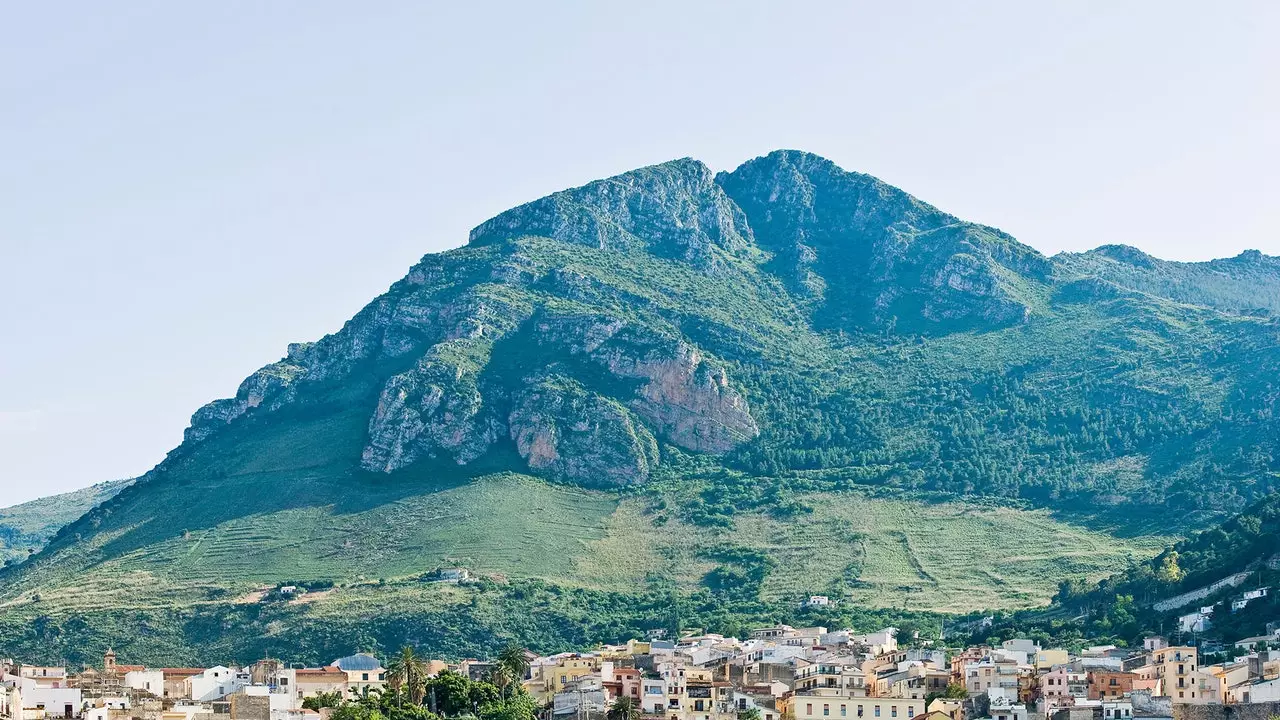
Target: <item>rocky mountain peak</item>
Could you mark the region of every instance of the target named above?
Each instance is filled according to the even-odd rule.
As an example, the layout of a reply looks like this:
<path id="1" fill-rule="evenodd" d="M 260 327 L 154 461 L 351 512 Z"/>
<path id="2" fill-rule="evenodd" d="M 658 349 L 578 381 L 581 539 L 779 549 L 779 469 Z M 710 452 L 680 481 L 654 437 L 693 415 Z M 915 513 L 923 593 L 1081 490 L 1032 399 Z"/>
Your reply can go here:
<path id="1" fill-rule="evenodd" d="M 524 236 L 540 236 L 602 249 L 646 250 L 662 257 L 682 259 L 703 267 L 715 266 L 717 253 L 741 254 L 752 246 L 752 235 L 743 213 L 723 192 L 710 169 L 699 161 L 685 158 L 639 169 L 549 195 L 503 213 L 474 228 L 468 241 L 473 245 L 490 244 Z"/>
<path id="2" fill-rule="evenodd" d="M 1119 262 L 1142 268 L 1148 268 L 1155 265 L 1156 259 L 1135 247 L 1119 244 L 1102 245 L 1088 252 L 1091 254 L 1107 258 Z"/>
<path id="3" fill-rule="evenodd" d="M 864 329 L 891 326 L 930 333 L 941 327 L 999 325 L 1020 322 L 1032 311 L 1024 290 L 1007 280 L 1014 273 L 1042 283 L 1052 273 L 1049 261 L 1033 249 L 992 228 L 966 223 L 869 175 L 845 171 L 826 158 L 788 149 L 749 161 L 732 172 L 719 174 L 717 181 L 745 213 L 759 246 L 773 256 L 768 268 L 780 276 L 797 295 L 806 298 L 820 325 L 845 329 Z"/>

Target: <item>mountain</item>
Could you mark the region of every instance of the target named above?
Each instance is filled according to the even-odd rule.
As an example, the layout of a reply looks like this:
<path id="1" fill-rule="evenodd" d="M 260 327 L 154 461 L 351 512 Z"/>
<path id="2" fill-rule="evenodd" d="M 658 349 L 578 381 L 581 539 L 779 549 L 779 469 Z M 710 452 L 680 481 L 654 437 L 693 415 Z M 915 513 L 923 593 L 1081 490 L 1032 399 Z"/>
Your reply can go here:
<path id="1" fill-rule="evenodd" d="M 1107 245 L 1086 253 L 1072 254 L 1064 253 L 1054 258 L 1055 262 L 1067 272 L 1099 278 L 1119 285 L 1181 302 L 1205 306 L 1231 313 L 1264 315 L 1280 313 L 1280 287 L 1274 282 L 1280 270 L 1280 258 L 1266 256 L 1255 250 L 1246 251 L 1233 258 L 1194 263 L 1164 261 L 1127 246 Z"/>
<path id="2" fill-rule="evenodd" d="M 183 443 L 138 482 L 68 526 L 28 563 L 0 575 L 0 644 L 74 654 L 73 634 L 183 662 L 207 650 L 315 653 L 409 642 L 443 653 L 474 654 L 504 636 L 551 648 L 688 623 L 724 629 L 792 617 L 809 592 L 841 599 L 824 624 L 879 620 L 930 622 L 934 612 L 1042 605 L 1065 577 L 1105 577 L 1129 555 L 1154 556 L 1170 539 L 1219 520 L 1275 487 L 1280 324 L 1262 300 L 1280 277 L 1275 259 L 1255 255 L 1203 264 L 1160 263 L 1120 247 L 1048 258 L 997 229 L 960 220 L 884 183 L 807 153 L 780 150 L 719 175 L 693 159 L 672 161 L 549 195 L 481 223 L 463 247 L 426 257 L 331 336 L 289 346 L 288 354 L 194 414 Z M 483 577 L 477 586 L 438 588 L 424 572 L 460 564 Z M 317 588 L 304 602 L 265 603 L 270 586 L 287 581 Z"/>
<path id="3" fill-rule="evenodd" d="M 92 508 L 113 497 L 134 480 L 127 479 L 102 482 L 87 488 L 47 497 L 0 509 L 0 565 L 20 563 L 42 548 L 57 531 Z"/>

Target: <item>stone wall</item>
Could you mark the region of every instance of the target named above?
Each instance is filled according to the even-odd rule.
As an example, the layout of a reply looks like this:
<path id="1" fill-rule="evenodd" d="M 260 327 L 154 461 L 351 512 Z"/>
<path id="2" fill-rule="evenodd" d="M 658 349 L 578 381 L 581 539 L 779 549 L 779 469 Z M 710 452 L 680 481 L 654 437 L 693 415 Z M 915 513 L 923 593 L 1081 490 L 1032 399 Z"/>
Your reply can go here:
<path id="1" fill-rule="evenodd" d="M 1179 704 L 1173 706 L 1173 720 L 1269 720 L 1280 715 L 1280 702 L 1269 702 L 1267 703 L 1256 703 L 1225 705 L 1193 705 Z"/>
<path id="2" fill-rule="evenodd" d="M 1166 696 L 1153 696 L 1151 690 L 1134 690 L 1130 695 L 1135 717 L 1173 717 L 1172 699 Z"/>
<path id="3" fill-rule="evenodd" d="M 251 696 L 237 693 L 230 696 L 230 714 L 231 720 L 270 720 L 270 698 L 266 696 Z"/>

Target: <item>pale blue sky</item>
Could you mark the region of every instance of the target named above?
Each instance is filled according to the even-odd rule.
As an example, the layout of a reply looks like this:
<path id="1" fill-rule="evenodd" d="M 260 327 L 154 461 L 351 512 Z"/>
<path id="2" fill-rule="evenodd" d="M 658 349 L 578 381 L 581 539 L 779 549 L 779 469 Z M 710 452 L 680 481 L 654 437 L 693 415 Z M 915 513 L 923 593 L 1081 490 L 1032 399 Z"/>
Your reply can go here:
<path id="1" fill-rule="evenodd" d="M 461 245 L 470 228 L 501 210 L 566 186 L 688 154 L 722 170 L 781 146 L 814 151 L 850 169 L 872 173 L 962 217 L 1000 227 L 1046 253 L 1124 242 L 1165 258 L 1204 259 L 1254 248 L 1280 255 L 1280 2 L 849 3 L 647 3 L 57 2 L 6 2 L 0 18 L 0 505 L 147 470 L 179 441 L 191 411 L 210 399 L 230 395 L 244 375 L 282 355 L 286 344 L 331 332 L 426 253 Z"/>

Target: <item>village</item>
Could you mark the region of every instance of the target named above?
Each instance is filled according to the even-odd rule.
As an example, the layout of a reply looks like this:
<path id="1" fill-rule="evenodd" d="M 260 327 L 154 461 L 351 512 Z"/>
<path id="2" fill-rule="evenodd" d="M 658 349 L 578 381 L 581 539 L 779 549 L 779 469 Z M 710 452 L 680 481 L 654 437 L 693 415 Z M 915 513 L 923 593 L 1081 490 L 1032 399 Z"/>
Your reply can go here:
<path id="1" fill-rule="evenodd" d="M 1270 718 L 1280 714 L 1280 652 L 1266 649 L 1266 638 L 1251 638 L 1239 644 L 1240 655 L 1227 662 L 1205 665 L 1195 645 L 1171 645 L 1162 637 L 1147 637 L 1141 647 L 1096 646 L 1072 652 L 1017 638 L 992 646 L 944 649 L 917 638 L 901 638 L 894 627 L 871 633 L 783 625 L 755 629 L 745 640 L 713 634 L 687 634 L 673 640 L 654 630 L 648 639 L 547 656 L 522 651 L 520 685 L 544 719 L 641 718 L 672 720 L 1086 720 Z M 159 668 L 125 664 L 109 649 L 99 665 L 76 669 L 0 660 L 0 720 L 327 720 L 341 700 L 394 691 L 398 677 L 387 668 L 395 663 L 365 652 L 339 658 L 321 667 L 304 667 L 269 658 L 246 666 Z M 492 679 L 499 666 L 493 659 L 456 662 L 422 661 L 422 670 L 429 678 L 450 672 L 477 682 Z"/>

